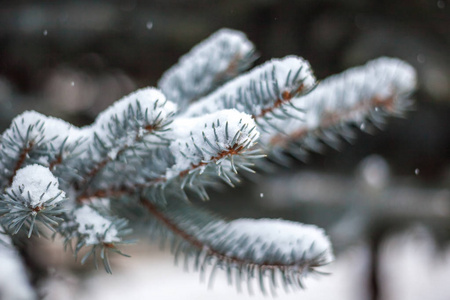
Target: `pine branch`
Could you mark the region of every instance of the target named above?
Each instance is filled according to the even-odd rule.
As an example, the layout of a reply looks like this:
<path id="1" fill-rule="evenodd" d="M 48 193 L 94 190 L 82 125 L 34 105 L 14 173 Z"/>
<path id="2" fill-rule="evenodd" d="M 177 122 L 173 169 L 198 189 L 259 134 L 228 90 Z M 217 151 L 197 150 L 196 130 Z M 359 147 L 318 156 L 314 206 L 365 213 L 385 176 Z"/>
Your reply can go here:
<path id="1" fill-rule="evenodd" d="M 261 289 L 266 294 L 268 284 L 273 292 L 280 284 L 287 289 L 297 287 L 303 288 L 303 280 L 309 273 L 320 272 L 318 268 L 327 264 L 333 259 L 330 242 L 321 229 L 314 226 L 279 220 L 261 219 L 257 220 L 247 219 L 240 219 L 232 221 L 224 221 L 206 211 L 181 200 L 172 198 L 166 206 L 159 206 L 141 197 L 141 202 L 154 217 L 167 229 L 174 235 L 171 242 L 171 249 L 177 255 L 185 254 L 185 268 L 192 264 L 194 269 L 201 272 L 203 277 L 209 266 L 213 265 L 210 271 L 210 285 L 216 269 L 220 268 L 227 272 L 229 283 L 233 282 L 240 291 L 242 282 L 246 280 L 251 293 L 251 282 L 257 280 Z M 167 232 L 162 229 L 161 235 L 167 238 Z"/>
<path id="2" fill-rule="evenodd" d="M 292 100 L 295 105 L 303 110 L 296 118 L 271 120 L 272 128 L 262 133 L 260 143 L 276 153 L 280 148 L 303 159 L 307 150 L 321 151 L 320 141 L 335 147 L 339 146 L 339 135 L 347 139 L 352 139 L 353 135 L 349 126 L 354 124 L 362 130 L 368 130 L 370 125 L 382 126 L 386 117 L 391 115 L 400 116 L 410 105 L 409 97 L 416 87 L 416 75 L 414 69 L 409 65 L 397 59 L 381 58 L 370 62 L 363 66 L 351 69 L 341 74 L 327 78 L 322 82 L 309 94 Z"/>
<path id="3" fill-rule="evenodd" d="M 27 228 L 29 238 L 32 233 L 40 234 L 39 228 L 34 224 L 38 221 L 49 229 L 54 230 L 62 220 L 61 217 L 63 211 L 61 203 L 66 200 L 64 192 L 59 189 L 58 182 L 49 169 L 39 165 L 30 165 L 18 171 L 14 178 L 10 188 L 6 189 L 0 200 L 0 222 L 9 234 L 16 235 L 23 227 Z"/>
<path id="4" fill-rule="evenodd" d="M 184 116 L 198 116 L 224 109 L 231 109 L 233 108 L 251 115 L 257 121 L 261 129 L 264 129 L 264 120 L 270 118 L 274 113 L 275 109 L 285 104 L 291 104 L 290 101 L 294 96 L 302 95 L 310 91 L 315 86 L 315 79 L 312 73 L 309 63 L 300 57 L 288 56 L 282 59 L 274 59 L 263 64 L 227 83 L 209 95 L 192 104 L 184 114 Z M 285 110 L 282 110 L 282 117 L 289 117 L 289 114 L 284 114 Z"/>
<path id="5" fill-rule="evenodd" d="M 4 192 L 0 199 L 0 225 L 11 235 L 26 231 L 28 235 L 41 233 L 36 221 L 64 236 L 66 246 L 73 246 L 76 256 L 84 246 L 90 249 L 80 262 L 93 257 L 96 267 L 98 255 L 102 260 L 106 271 L 112 272 L 107 253 L 115 252 L 123 255 L 116 246 L 130 242 L 123 238 L 130 232 L 127 219 L 120 218 L 109 209 L 110 203 L 124 203 L 129 208 L 135 208 L 140 201 L 168 232 L 178 237 L 173 243 L 177 253 L 183 252 L 187 262 L 194 256 L 194 267 L 203 273 L 212 262 L 211 278 L 218 267 L 224 269 L 238 287 L 244 279 L 250 284 L 256 276 L 263 291 L 280 283 L 286 287 L 302 287 L 304 277 L 333 260 L 329 239 L 317 227 L 279 220 L 244 220 L 224 221 L 181 200 L 186 196 L 186 189 L 193 191 L 202 199 L 209 199 L 205 188 L 217 184 L 219 179 L 232 186 L 239 181 L 238 169 L 252 172 L 253 159 L 262 158 L 267 153 L 277 158 L 288 152 L 301 158 L 307 150 L 319 150 L 323 142 L 337 147 L 341 137 L 350 138 L 349 125 L 356 125 L 364 130 L 371 124 L 380 125 L 387 115 L 398 115 L 407 109 L 409 96 L 415 88 L 415 73 L 410 65 L 395 59 L 382 58 L 327 79 L 318 86 L 308 62 L 297 56 L 274 59 L 216 88 L 248 67 L 254 59 L 253 46 L 242 33 L 222 29 L 180 59 L 179 63 L 163 75 L 159 85 L 163 92 L 152 88 L 141 89 L 123 98 L 99 115 L 92 125 L 78 128 L 61 120 L 44 116 L 35 112 L 26 112 L 14 119 L 11 126 L 1 137 L 0 162 L 0 186 Z M 67 194 L 72 202 L 63 207 Z"/>
<path id="6" fill-rule="evenodd" d="M 52 170 L 57 164 L 56 162 L 70 157 L 80 143 L 78 129 L 70 124 L 55 118 L 45 116 L 33 111 L 26 111 L 14 119 L 10 127 L 3 133 L 2 138 L 0 152 L 0 168 L 4 170 L 0 175 L 0 182 L 3 188 L 11 185 L 18 170 L 28 165 L 37 163 L 46 166 L 52 166 Z"/>
<path id="7" fill-rule="evenodd" d="M 259 136 L 259 132 L 255 128 L 255 122 L 248 115 L 232 110 L 224 110 L 216 113 L 194 118 L 178 118 L 170 125 L 173 130 L 169 131 L 173 139 L 168 148 L 171 154 L 170 158 L 160 157 L 162 167 L 154 169 L 157 159 L 152 151 L 149 157 L 149 169 L 153 171 L 152 177 L 140 176 L 146 178 L 142 181 L 137 181 L 133 184 L 107 188 L 94 189 L 87 193 L 83 193 L 77 198 L 80 203 L 92 197 L 117 196 L 128 193 L 132 194 L 139 193 L 140 190 L 162 185 L 164 187 L 171 182 L 181 180 L 181 188 L 188 186 L 197 190 L 202 198 L 207 198 L 202 182 L 199 178 L 203 173 L 210 175 L 213 171 L 220 178 L 231 184 L 234 177 L 229 173 L 237 173 L 238 168 L 248 170 L 248 160 L 259 157 L 254 151 L 250 151 Z M 145 159 L 142 166 L 146 166 Z M 168 154 L 162 150 L 163 155 Z M 158 199 L 164 202 L 164 199 Z"/>
<path id="8" fill-rule="evenodd" d="M 98 204 L 100 200 L 92 201 L 90 205 L 82 205 L 77 208 L 66 216 L 67 221 L 60 226 L 59 232 L 65 239 L 65 249 L 69 246 L 72 248 L 72 241 L 75 240 L 74 254 L 76 258 L 83 247 L 91 247 L 81 259 L 81 264 L 84 264 L 91 256 L 97 269 L 98 267 L 98 257 L 102 260 L 106 272 L 112 274 L 112 270 L 109 260 L 109 252 L 116 253 L 126 257 L 130 257 L 118 250 L 117 246 L 124 244 L 129 244 L 135 241 L 130 240 L 124 240 L 124 236 L 129 235 L 132 231 L 128 226 L 128 220 L 111 216 L 110 211 L 102 204 Z"/>
<path id="9" fill-rule="evenodd" d="M 89 138 L 87 145 L 87 155 L 84 155 L 84 161 L 82 166 L 78 167 L 83 172 L 81 181 L 76 181 L 76 188 L 82 192 L 77 198 L 85 198 L 95 194 L 97 190 L 114 189 L 118 186 L 126 186 L 131 185 L 137 180 L 135 171 L 139 168 L 141 161 L 138 157 L 156 148 L 169 145 L 170 139 L 163 136 L 171 122 L 176 109 L 175 105 L 167 100 L 159 91 L 151 88 L 139 90 L 123 98 L 98 116 L 94 124 L 83 129 Z M 115 187 L 105 187 L 104 182 L 113 182 Z M 118 173 L 122 176 L 117 177 Z"/>
<path id="10" fill-rule="evenodd" d="M 188 53 L 180 58 L 179 62 L 164 73 L 159 82 L 158 86 L 167 97 L 178 104 L 183 108 L 193 101 L 207 94 L 214 88 L 237 75 L 248 68 L 256 58 L 253 44 L 247 38 L 242 32 L 229 29 L 221 29 L 196 46 Z"/>

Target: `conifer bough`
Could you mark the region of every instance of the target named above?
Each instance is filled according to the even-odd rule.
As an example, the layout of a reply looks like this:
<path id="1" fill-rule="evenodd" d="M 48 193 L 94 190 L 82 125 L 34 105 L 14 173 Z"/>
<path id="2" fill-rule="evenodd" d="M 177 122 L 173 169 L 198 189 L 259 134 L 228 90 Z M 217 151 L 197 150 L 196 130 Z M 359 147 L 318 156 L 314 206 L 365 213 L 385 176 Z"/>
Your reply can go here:
<path id="1" fill-rule="evenodd" d="M 28 237 L 45 233 L 44 227 L 63 237 L 66 245 L 73 248 L 76 256 L 84 246 L 89 249 L 80 261 L 85 262 L 92 256 L 95 264 L 100 257 L 107 272 L 111 272 L 108 256 L 110 251 L 121 254 L 120 245 L 127 243 L 133 222 L 124 212 L 146 207 L 148 223 L 156 234 L 171 240 L 171 248 L 176 256 L 184 255 L 185 263 L 204 274 L 208 272 L 212 278 L 217 269 L 224 269 L 229 279 L 240 289 L 243 282 L 258 282 L 262 292 L 282 286 L 288 288 L 303 287 L 303 278 L 311 273 L 320 273 L 320 268 L 333 260 L 332 246 L 323 229 L 290 221 L 265 219 L 241 219 L 228 221 L 190 203 L 185 191 L 190 190 L 203 199 L 208 199 L 206 189 L 222 181 L 232 186 L 239 181 L 238 171 L 250 172 L 268 156 L 275 161 L 286 162 L 286 153 L 304 159 L 309 151 L 320 151 L 324 143 L 336 148 L 342 139 L 351 139 L 354 127 L 367 131 L 372 125 L 381 126 L 386 116 L 402 114 L 409 106 L 409 97 L 416 87 L 416 76 L 413 68 L 401 60 L 390 58 L 380 58 L 326 79 L 318 84 L 307 60 L 294 56 L 271 60 L 241 75 L 255 60 L 254 46 L 243 33 L 223 28 L 195 47 L 161 77 L 157 88 L 144 88 L 124 97 L 100 114 L 92 125 L 78 128 L 66 122 L 29 110 L 16 117 L 1 137 L 0 161 L 1 169 L 0 229 L 10 236 L 24 232 Z"/>

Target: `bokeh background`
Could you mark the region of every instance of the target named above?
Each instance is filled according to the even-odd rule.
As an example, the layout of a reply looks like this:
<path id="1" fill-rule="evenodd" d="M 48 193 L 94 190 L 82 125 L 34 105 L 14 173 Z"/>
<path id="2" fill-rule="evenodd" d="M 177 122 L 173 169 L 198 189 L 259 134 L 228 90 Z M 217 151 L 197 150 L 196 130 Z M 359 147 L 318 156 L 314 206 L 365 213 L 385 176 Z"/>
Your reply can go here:
<path id="1" fill-rule="evenodd" d="M 293 162 L 289 168 L 280 168 L 272 175 L 262 175 L 233 190 L 227 189 L 211 192 L 212 201 L 203 205 L 227 217 L 280 217 L 325 227 L 334 243 L 338 261 L 328 268 L 332 275 L 307 281 L 308 290 L 290 294 L 281 293 L 279 299 L 417 299 L 450 300 L 450 252 L 448 246 L 450 229 L 450 2 L 445 0 L 308 0 L 286 1 L 266 0 L 192 1 L 170 0 L 140 1 L 18 1 L 0 1 L 0 130 L 7 128 L 15 115 L 30 109 L 62 118 L 77 125 L 90 124 L 97 114 L 122 96 L 140 87 L 155 86 L 161 74 L 196 44 L 220 28 L 226 27 L 244 31 L 259 51 L 257 65 L 271 58 L 295 54 L 308 59 L 320 79 L 380 56 L 398 57 L 413 65 L 418 72 L 419 82 L 412 110 L 402 119 L 389 119 L 384 130 L 370 134 L 359 132 L 353 145 L 343 143 L 339 152 L 328 148 L 322 154 L 311 154 L 308 162 Z M 150 245 L 145 235 L 138 244 L 124 250 L 134 256 L 130 259 L 114 258 L 114 276 L 75 264 L 69 254 L 62 252 L 60 242 L 33 241 L 28 263 L 35 270 L 32 281 L 45 299 L 209 299 L 246 299 L 250 295 L 238 293 L 218 277 L 215 289 L 207 290 L 206 284 L 198 284 L 198 274 L 183 273 L 182 268 L 173 267 L 172 256 Z M 0 299 L 14 299 L 14 291 L 8 290 L 8 268 L 0 267 Z"/>

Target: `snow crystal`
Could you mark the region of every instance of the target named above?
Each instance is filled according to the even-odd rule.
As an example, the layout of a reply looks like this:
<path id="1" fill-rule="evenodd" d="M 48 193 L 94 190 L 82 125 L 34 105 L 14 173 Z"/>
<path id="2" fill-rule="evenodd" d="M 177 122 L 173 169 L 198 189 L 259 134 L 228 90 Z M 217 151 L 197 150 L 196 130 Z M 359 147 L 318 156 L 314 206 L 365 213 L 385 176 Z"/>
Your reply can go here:
<path id="1" fill-rule="evenodd" d="M 390 170 L 388 162 L 381 156 L 377 155 L 370 155 L 363 160 L 359 165 L 359 170 L 362 178 L 369 186 L 373 188 L 380 189 L 385 188 L 389 182 L 390 176 Z"/>
<path id="2" fill-rule="evenodd" d="M 158 85 L 167 97 L 171 100 L 177 102 L 181 102 L 191 100 L 209 91 L 217 80 L 217 76 L 222 74 L 232 76 L 239 71 L 230 69 L 233 64 L 244 58 L 249 57 L 253 52 L 254 46 L 242 32 L 229 29 L 221 29 L 196 46 L 188 53 L 180 58 L 178 63 L 164 73 Z"/>
<path id="3" fill-rule="evenodd" d="M 282 98 L 282 92 L 295 93 L 299 86 L 303 85 L 302 89 L 306 91 L 312 88 L 315 83 L 315 78 L 308 62 L 300 57 L 292 56 L 288 56 L 282 59 L 273 59 L 230 81 L 212 93 L 191 105 L 184 115 L 191 117 L 213 112 L 221 109 L 232 108 L 254 115 L 259 115 L 263 108 L 272 107 L 277 100 Z M 258 105 L 248 105 L 246 101 L 258 102 Z M 292 82 L 296 73 L 299 69 L 300 71 L 295 82 Z M 276 91 L 273 86 L 276 82 L 280 90 Z"/>
<path id="4" fill-rule="evenodd" d="M 18 170 L 14 178 L 11 187 L 6 191 L 10 192 L 13 191 L 17 194 L 21 195 L 26 199 L 30 201 L 29 205 L 33 208 L 41 206 L 50 199 L 55 198 L 49 204 L 55 204 L 65 199 L 65 193 L 59 189 L 59 184 L 57 180 L 48 168 L 36 164 L 34 165 L 30 165 Z"/>
<path id="5" fill-rule="evenodd" d="M 93 209 L 87 205 L 85 205 L 75 210 L 74 214 L 75 220 L 79 225 L 78 232 L 86 236 L 86 244 L 91 245 L 102 243 L 109 243 L 116 242 L 120 241 L 117 230 L 110 220 L 106 219 Z"/>
<path id="6" fill-rule="evenodd" d="M 194 165 L 204 161 L 208 161 L 215 156 L 230 149 L 233 146 L 237 145 L 249 148 L 253 146 L 259 136 L 259 132 L 255 128 L 255 123 L 251 116 L 233 109 L 229 110 L 225 110 L 195 118 L 177 118 L 171 126 L 173 129 L 172 136 L 174 140 L 170 145 L 171 151 L 175 157 L 176 164 L 167 172 L 167 177 L 170 178 L 179 174 L 179 172 L 189 169 L 191 165 Z M 205 138 L 212 144 L 214 148 L 205 140 Z"/>

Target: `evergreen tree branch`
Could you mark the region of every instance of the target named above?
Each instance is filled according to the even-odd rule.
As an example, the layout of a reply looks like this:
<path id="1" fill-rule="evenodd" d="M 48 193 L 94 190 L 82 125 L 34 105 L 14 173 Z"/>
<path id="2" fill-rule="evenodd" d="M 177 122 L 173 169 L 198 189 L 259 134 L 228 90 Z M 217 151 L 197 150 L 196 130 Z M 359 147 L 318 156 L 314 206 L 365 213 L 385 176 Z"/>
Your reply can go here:
<path id="1" fill-rule="evenodd" d="M 134 175 L 141 161 L 138 157 L 144 153 L 153 149 L 158 148 L 162 145 L 168 146 L 170 139 L 162 136 L 168 129 L 177 107 L 172 103 L 167 101 L 161 93 L 154 89 L 149 88 L 139 90 L 118 101 L 98 117 L 94 124 L 84 129 L 89 138 L 87 146 L 88 155 L 84 155 L 85 161 L 81 168 L 84 174 L 79 181 L 75 181 L 74 187 L 82 193 L 77 198 L 83 198 L 105 188 L 103 182 L 113 182 L 117 186 L 126 186 L 138 178 L 133 178 L 129 175 Z M 117 172 L 122 168 L 121 176 L 117 177 Z M 128 171 L 135 171 L 128 175 Z M 116 180 L 110 180 L 112 176 Z"/>
<path id="2" fill-rule="evenodd" d="M 34 223 L 39 222 L 54 231 L 58 224 L 62 221 L 61 216 L 63 211 L 61 203 L 66 200 L 64 192 L 59 189 L 58 181 L 53 175 L 48 168 L 38 165 L 30 165 L 19 170 L 16 174 L 10 187 L 6 189 L 4 193 L 1 197 L 0 206 L 0 222 L 9 234 L 16 235 L 22 228 L 26 228 L 29 237 L 34 233 L 38 235 L 40 234 L 39 228 Z"/>
<path id="3" fill-rule="evenodd" d="M 264 130 L 264 120 L 270 119 L 273 115 L 276 108 L 289 103 L 292 108 L 294 106 L 289 102 L 293 97 L 308 93 L 315 85 L 315 78 L 310 67 L 309 63 L 302 58 L 294 56 L 288 56 L 282 59 L 273 59 L 230 81 L 212 93 L 193 104 L 192 104 L 183 115 L 191 117 L 213 112 L 223 109 L 236 109 L 251 115 L 258 123 L 259 128 Z M 278 110 L 282 113 L 281 117 L 289 117 L 285 110 Z"/>
<path id="4" fill-rule="evenodd" d="M 178 63 L 165 72 L 158 83 L 158 86 L 168 98 L 180 105 L 181 108 L 185 108 L 189 103 L 207 94 L 214 88 L 237 75 L 248 68 L 256 58 L 254 47 L 253 45 L 242 32 L 229 29 L 221 29 L 193 48 L 191 51 L 180 58 Z"/>
<path id="5" fill-rule="evenodd" d="M 152 88 L 141 89 L 123 98 L 99 115 L 92 125 L 78 128 L 61 120 L 44 116 L 35 112 L 26 112 L 16 117 L 1 137 L 0 160 L 0 185 L 3 193 L 0 199 L 0 225 L 11 235 L 26 231 L 29 236 L 40 232 L 35 223 L 41 223 L 65 237 L 65 246 L 74 246 L 75 256 L 84 248 L 89 248 L 81 263 L 92 257 L 96 265 L 100 256 L 107 272 L 112 272 L 107 253 L 112 252 L 121 253 L 116 246 L 129 242 L 123 237 L 130 233 L 127 220 L 117 216 L 109 208 L 110 199 L 134 208 L 140 201 L 165 229 L 161 233 L 177 236 L 173 243 L 176 253 L 184 253 L 186 263 L 194 257 L 194 267 L 204 273 L 212 263 L 211 278 L 217 268 L 225 269 L 230 280 L 239 286 L 244 279 L 250 284 L 255 278 L 264 292 L 269 285 L 272 289 L 279 283 L 286 287 L 302 287 L 304 277 L 333 260 L 330 242 L 322 230 L 314 226 L 279 220 L 257 220 L 243 219 L 225 221 L 182 200 L 186 189 L 194 191 L 203 199 L 208 199 L 205 187 L 217 184 L 219 179 L 232 186 L 239 180 L 237 170 L 252 171 L 252 160 L 263 157 L 265 152 L 276 157 L 278 153 L 288 152 L 301 158 L 307 150 L 319 150 L 322 141 L 336 147 L 341 137 L 350 138 L 348 126 L 354 124 L 366 131 L 369 124 L 380 125 L 387 115 L 398 115 L 407 109 L 409 96 L 415 88 L 416 77 L 413 68 L 400 60 L 383 58 L 327 79 L 317 86 L 316 81 L 308 62 L 297 56 L 274 59 L 214 89 L 248 67 L 254 59 L 254 47 L 242 33 L 223 29 L 196 47 L 163 76 L 158 84 L 164 93 Z M 74 201 L 65 206 L 66 194 Z M 189 103 L 201 97 L 198 101 L 187 107 Z"/>
<path id="6" fill-rule="evenodd" d="M 327 264 L 333 259 L 329 240 L 324 235 L 322 230 L 314 226 L 300 224 L 287 221 L 263 219 L 258 220 L 242 219 L 231 221 L 224 221 L 208 212 L 186 202 L 172 197 L 166 206 L 161 206 L 153 203 L 147 199 L 141 197 L 141 202 L 154 217 L 167 229 L 174 235 L 172 239 L 172 250 L 177 255 L 183 253 L 185 257 L 185 268 L 193 259 L 193 266 L 195 270 L 205 273 L 209 265 L 214 265 L 210 271 L 211 280 L 217 268 L 226 270 L 230 283 L 234 281 L 239 290 L 243 280 L 248 282 L 249 288 L 253 280 L 257 280 L 262 291 L 265 292 L 267 283 L 273 292 L 280 282 L 286 288 L 303 287 L 303 279 L 310 273 L 319 272 L 318 268 Z M 168 236 L 163 230 L 162 235 Z"/>
<path id="7" fill-rule="evenodd" d="M 304 111 L 297 113 L 298 118 L 282 119 L 273 119 L 271 129 L 262 132 L 260 143 L 274 153 L 282 149 L 303 159 L 307 150 L 320 151 L 321 147 L 319 141 L 325 142 L 333 147 L 338 147 L 340 141 L 339 136 L 350 139 L 354 136 L 348 126 L 353 124 L 365 131 L 369 130 L 369 125 L 382 126 L 385 118 L 390 115 L 399 116 L 410 106 L 409 97 L 415 88 L 416 80 L 416 75 L 412 67 L 400 60 L 387 58 L 381 58 L 370 62 L 363 66 L 351 69 L 341 74 L 329 77 L 322 82 L 310 93 L 292 100 L 295 105 Z"/>
<path id="8" fill-rule="evenodd" d="M 48 166 L 54 161 L 58 155 L 71 156 L 69 152 L 74 150 L 78 144 L 77 137 L 77 128 L 59 119 L 48 117 L 33 111 L 27 111 L 14 118 L 10 127 L 3 133 L 1 142 L 0 153 L 0 167 L 5 171 L 0 174 L 0 183 L 4 189 L 11 185 L 18 170 L 30 164 L 38 163 L 42 165 Z M 68 141 L 73 144 L 71 149 L 67 148 Z"/>
<path id="9" fill-rule="evenodd" d="M 255 143 L 259 135 L 254 122 L 248 115 L 232 110 L 224 110 L 216 113 L 195 118 L 177 118 L 172 125 L 171 132 L 173 140 L 168 147 L 172 157 L 169 164 L 163 157 L 161 168 L 154 170 L 151 177 L 140 176 L 143 180 L 137 181 L 127 185 L 111 186 L 107 188 L 92 189 L 79 195 L 77 199 L 80 203 L 87 200 L 91 197 L 113 197 L 128 193 L 132 194 L 144 189 L 168 184 L 172 182 L 181 180 L 181 187 L 196 185 L 203 199 L 207 197 L 202 187 L 202 181 L 198 179 L 203 173 L 211 175 L 216 170 L 216 176 L 224 178 L 227 182 L 231 183 L 230 172 L 237 173 L 238 168 L 249 169 L 247 160 L 259 157 L 254 151 L 249 151 Z M 144 159 L 142 166 L 146 166 L 147 158 L 150 160 L 148 169 L 155 165 L 158 158 L 151 155 Z"/>

